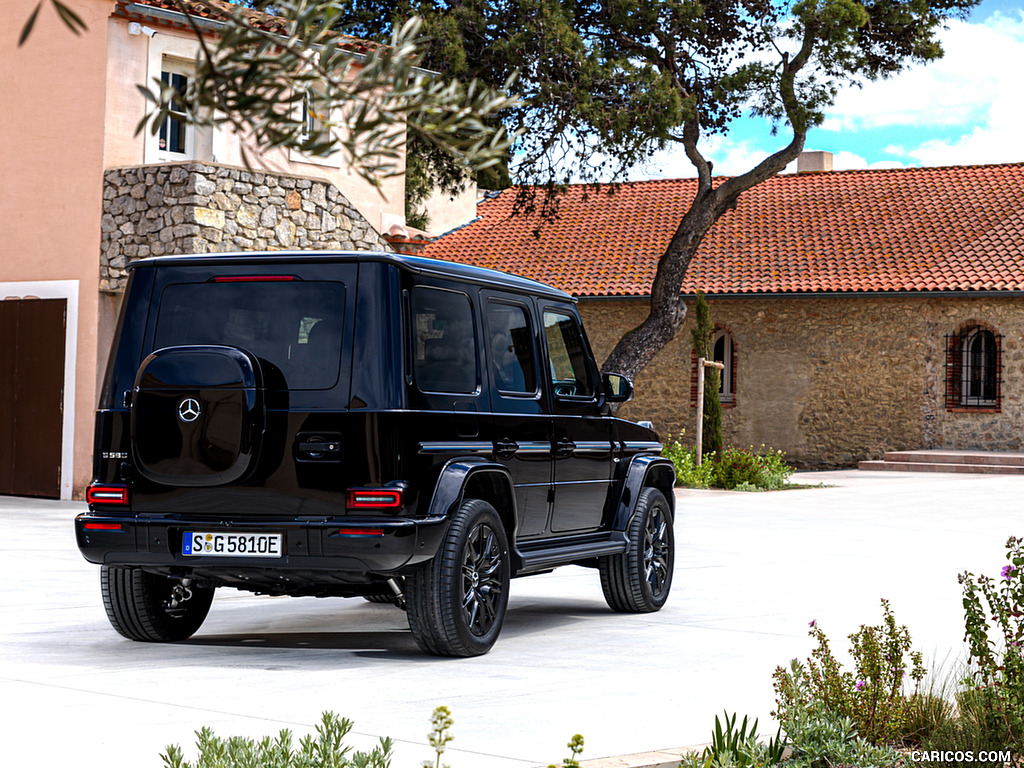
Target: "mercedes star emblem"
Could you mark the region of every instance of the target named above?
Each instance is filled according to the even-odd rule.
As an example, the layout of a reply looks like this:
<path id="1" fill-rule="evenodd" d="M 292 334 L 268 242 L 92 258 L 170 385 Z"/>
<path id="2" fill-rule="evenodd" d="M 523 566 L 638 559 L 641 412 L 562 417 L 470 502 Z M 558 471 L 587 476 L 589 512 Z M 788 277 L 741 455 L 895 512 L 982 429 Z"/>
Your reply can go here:
<path id="1" fill-rule="evenodd" d="M 190 423 L 194 421 L 199 417 L 201 410 L 199 402 L 193 398 L 185 398 L 180 403 L 178 407 L 178 415 L 181 421 L 186 423 Z"/>

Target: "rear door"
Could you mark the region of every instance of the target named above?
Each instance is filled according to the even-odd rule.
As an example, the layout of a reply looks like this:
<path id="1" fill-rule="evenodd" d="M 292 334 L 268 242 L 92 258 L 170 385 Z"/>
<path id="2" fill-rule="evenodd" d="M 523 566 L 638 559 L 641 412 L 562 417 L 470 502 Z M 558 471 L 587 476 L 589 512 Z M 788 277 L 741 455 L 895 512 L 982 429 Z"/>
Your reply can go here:
<path id="1" fill-rule="evenodd" d="M 132 429 L 139 473 L 132 503 L 137 511 L 187 511 L 194 514 L 260 515 L 288 513 L 339 514 L 339 494 L 352 474 L 361 470 L 358 448 L 365 442 L 347 420 L 357 265 L 353 263 L 285 263 L 170 266 L 159 269 L 147 331 L 149 357 L 143 364 L 134 395 Z"/>
<path id="2" fill-rule="evenodd" d="M 508 468 L 512 476 L 518 512 L 518 538 L 524 538 L 541 534 L 547 530 L 552 483 L 551 450 L 551 423 L 541 373 L 540 341 L 532 303 L 514 296 L 483 290 L 491 410 L 493 414 L 490 435 L 495 447 L 495 457 Z"/>

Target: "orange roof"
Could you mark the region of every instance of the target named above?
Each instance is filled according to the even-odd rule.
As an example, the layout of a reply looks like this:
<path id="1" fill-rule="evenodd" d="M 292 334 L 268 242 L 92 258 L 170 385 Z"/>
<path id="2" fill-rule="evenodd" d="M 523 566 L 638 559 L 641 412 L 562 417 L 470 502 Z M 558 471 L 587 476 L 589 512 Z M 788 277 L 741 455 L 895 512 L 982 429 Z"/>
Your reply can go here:
<path id="1" fill-rule="evenodd" d="M 727 213 L 711 228 L 689 268 L 681 290 L 685 293 L 731 294 L 805 292 L 985 291 L 1024 290 L 1024 165 L 1008 165 L 830 172 L 777 176 L 742 194 L 735 209 Z M 510 217 L 516 190 L 508 190 L 478 205 L 478 219 L 434 241 L 423 254 L 503 270 L 548 283 L 579 296 L 647 295 L 659 259 L 694 194 L 696 179 L 622 183 L 612 194 L 575 185 L 564 195 L 557 220 L 541 224 L 538 215 Z"/>
<path id="2" fill-rule="evenodd" d="M 113 14 L 127 18 L 135 18 L 146 14 L 140 9 L 131 9 L 132 5 L 179 13 L 183 10 L 190 15 L 199 18 L 205 18 L 215 22 L 223 22 L 232 12 L 239 12 L 255 26 L 271 33 L 285 35 L 288 31 L 286 22 L 283 18 L 237 5 L 229 0 L 180 0 L 180 4 L 167 0 L 118 0 Z M 339 47 L 362 54 L 379 46 L 375 43 L 351 36 L 338 34 Z M 172 25 L 187 28 L 184 23 Z"/>

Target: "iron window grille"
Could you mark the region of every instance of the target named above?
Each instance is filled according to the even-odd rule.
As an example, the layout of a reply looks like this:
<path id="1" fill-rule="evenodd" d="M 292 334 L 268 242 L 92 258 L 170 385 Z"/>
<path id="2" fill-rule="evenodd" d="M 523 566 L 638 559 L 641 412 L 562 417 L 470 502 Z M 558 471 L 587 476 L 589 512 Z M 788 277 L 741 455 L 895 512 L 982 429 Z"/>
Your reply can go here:
<path id="1" fill-rule="evenodd" d="M 981 326 L 973 325 L 946 336 L 946 376 L 945 399 L 947 409 L 999 409 L 1002 381 L 1001 336 Z"/>

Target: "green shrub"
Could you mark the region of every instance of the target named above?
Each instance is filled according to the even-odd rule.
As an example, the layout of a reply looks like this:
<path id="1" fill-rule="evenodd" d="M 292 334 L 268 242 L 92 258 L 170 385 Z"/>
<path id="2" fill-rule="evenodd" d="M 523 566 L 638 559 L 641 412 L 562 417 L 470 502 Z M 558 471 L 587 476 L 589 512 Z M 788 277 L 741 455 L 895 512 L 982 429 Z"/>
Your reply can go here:
<path id="1" fill-rule="evenodd" d="M 166 768 L 203 768 L 215 766 L 219 768 L 349 768 L 389 768 L 393 743 L 391 739 L 382 738 L 370 753 L 358 752 L 350 755 L 350 748 L 342 743 L 354 724 L 349 720 L 325 711 L 314 736 L 308 735 L 301 740 L 298 750 L 293 748 L 292 735 L 288 729 L 281 730 L 276 740 L 266 736 L 257 743 L 252 739 L 240 737 L 221 738 L 205 727 L 196 733 L 199 758 L 195 764 L 184 761 L 180 747 L 172 744 L 161 757 Z"/>
<path id="2" fill-rule="evenodd" d="M 982 737 L 988 740 L 1014 745 L 1019 753 L 1024 751 L 1024 548 L 1024 540 L 1011 536 L 1006 543 L 1008 565 L 1004 567 L 998 580 L 965 572 L 958 577 L 964 591 L 965 627 L 972 673 L 965 680 L 966 690 L 961 693 L 961 709 L 967 709 L 976 720 Z"/>
<path id="3" fill-rule="evenodd" d="M 745 716 L 739 728 L 736 728 L 736 713 L 731 718 L 725 713 L 725 729 L 717 716 L 710 746 L 705 748 L 699 756 L 694 753 L 684 755 L 679 768 L 762 768 L 782 763 L 785 747 L 780 728 L 775 737 L 766 744 L 756 741 L 758 721 L 755 719 L 748 732 L 748 718 Z"/>
<path id="4" fill-rule="evenodd" d="M 911 699 L 904 693 L 904 682 L 907 675 L 907 656 L 912 666 L 909 676 L 917 685 L 925 674 L 920 653 L 910 651 L 911 643 L 909 632 L 905 626 L 897 626 L 888 601 L 882 600 L 884 619 L 880 626 L 864 626 L 849 636 L 855 671 L 844 671 L 833 655 L 826 634 L 812 620 L 809 634 L 819 642 L 807 663 L 805 684 L 797 686 L 789 673 L 781 667 L 777 669 L 774 678 L 778 716 L 784 719 L 790 710 L 820 705 L 824 710 L 851 721 L 860 737 L 872 744 L 902 744 L 908 741 L 911 727 Z"/>
<path id="5" fill-rule="evenodd" d="M 716 487 L 731 490 L 775 490 L 786 486 L 794 470 L 785 463 L 783 452 L 761 446 L 760 452 L 755 452 L 753 448 L 745 449 L 729 447 L 719 453 L 705 454 L 701 467 L 696 464 L 696 449 L 684 447 L 678 439 L 671 441 L 671 435 L 662 455 L 670 459 L 675 466 L 678 483 L 684 487 L 697 488 Z"/>
<path id="6" fill-rule="evenodd" d="M 788 740 L 792 755 L 786 764 L 787 768 L 832 768 L 836 766 L 890 766 L 898 760 L 898 755 L 888 747 L 874 745 L 860 735 L 853 719 L 830 707 L 822 697 L 818 681 L 808 674 L 807 668 L 794 658 L 789 669 L 778 668 L 774 676 L 777 694 L 781 691 L 786 703 L 776 715 Z"/>
<path id="7" fill-rule="evenodd" d="M 697 466 L 695 448 L 687 448 L 682 445 L 679 440 L 672 441 L 670 435 L 669 440 L 665 445 L 662 455 L 670 459 L 675 467 L 677 482 L 681 486 L 693 488 L 707 488 L 711 486 L 714 468 L 712 462 L 705 460 L 701 466 Z"/>

